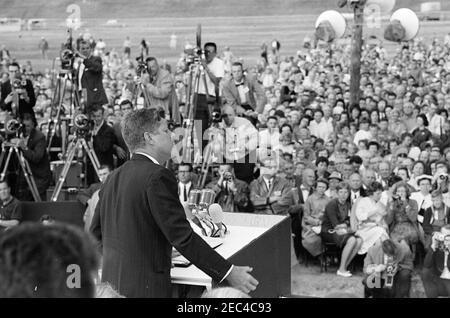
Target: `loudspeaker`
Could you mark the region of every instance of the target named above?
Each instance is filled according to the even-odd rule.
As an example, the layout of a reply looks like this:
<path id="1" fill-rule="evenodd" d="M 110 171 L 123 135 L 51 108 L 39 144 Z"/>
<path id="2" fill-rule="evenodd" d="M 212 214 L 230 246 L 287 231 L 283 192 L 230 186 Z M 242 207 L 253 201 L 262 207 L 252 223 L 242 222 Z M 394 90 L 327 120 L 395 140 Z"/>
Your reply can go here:
<path id="1" fill-rule="evenodd" d="M 78 188 L 82 187 L 82 183 L 83 167 L 82 163 L 73 161 L 70 167 L 64 182 L 63 187 L 69 187 Z M 56 183 L 61 175 L 62 170 L 65 162 L 63 161 L 52 161 L 51 164 L 51 168 L 55 182 Z"/>
<path id="2" fill-rule="evenodd" d="M 390 25 L 386 29 L 384 34 L 384 38 L 389 41 L 397 42 L 408 41 L 412 40 L 418 34 L 420 27 L 420 23 L 418 18 L 415 12 L 407 8 L 403 8 L 398 10 L 393 13 L 390 19 Z"/>
<path id="3" fill-rule="evenodd" d="M 329 10 L 324 12 L 320 15 L 316 21 L 315 25 L 316 29 L 315 34 L 317 38 L 326 42 L 331 42 L 336 39 L 342 37 L 345 33 L 347 25 L 346 21 L 342 14 L 337 11 L 333 10 Z"/>

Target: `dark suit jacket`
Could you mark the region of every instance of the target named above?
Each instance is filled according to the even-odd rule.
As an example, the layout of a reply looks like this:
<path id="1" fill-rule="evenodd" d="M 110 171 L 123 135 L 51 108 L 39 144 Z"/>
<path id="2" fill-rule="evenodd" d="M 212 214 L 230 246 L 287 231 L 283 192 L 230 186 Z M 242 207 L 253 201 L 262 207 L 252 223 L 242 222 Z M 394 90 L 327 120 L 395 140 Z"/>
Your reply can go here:
<path id="1" fill-rule="evenodd" d="M 430 206 L 429 208 L 425 209 L 423 223 L 422 222 L 422 227 L 425 233 L 431 235 L 434 231 L 438 231 L 434 227 L 432 223 L 433 215 L 433 210 Z M 446 224 L 450 224 L 450 209 L 446 206 L 445 206 Z"/>
<path id="2" fill-rule="evenodd" d="M 20 115 L 24 113 L 29 113 L 34 114 L 33 108 L 36 102 L 36 99 L 32 83 L 30 80 L 26 80 L 26 86 L 25 88 L 30 99 L 28 103 L 23 99 L 19 99 L 19 106 L 17 111 L 17 115 Z M 5 102 L 6 97 L 11 93 L 12 89 L 10 80 L 2 84 L 1 85 L 1 90 L 0 97 L 1 95 L 0 104 L 0 109 L 7 111 L 12 111 L 11 104 L 13 103 L 11 102 L 7 104 Z"/>
<path id="3" fill-rule="evenodd" d="M 244 87 L 247 87 L 249 91 L 246 95 L 247 103 L 251 106 L 253 110 L 259 113 L 263 112 L 266 101 L 266 96 L 262 87 L 256 80 L 256 79 L 244 77 Z M 233 78 L 223 83 L 222 94 L 224 103 L 229 105 L 236 109 L 236 107 L 242 105 L 240 98 L 238 89 Z"/>
<path id="4" fill-rule="evenodd" d="M 86 107 L 88 112 L 93 104 L 99 104 L 101 105 L 108 104 L 108 100 L 103 86 L 102 77 L 103 66 L 102 65 L 102 59 L 97 56 L 92 56 L 84 61 L 85 68 L 81 79 L 81 83 L 82 87 L 78 90 L 87 89 L 87 96 Z M 79 75 L 77 71 L 77 78 Z"/>
<path id="5" fill-rule="evenodd" d="M 29 164 L 38 189 L 40 193 L 44 192 L 49 186 L 51 182 L 52 176 L 50 168 L 50 164 L 48 155 L 46 149 L 47 144 L 46 139 L 43 133 L 37 129 L 33 129 L 30 134 L 27 144 L 28 149 L 23 151 L 24 156 L 27 160 Z"/>
<path id="6" fill-rule="evenodd" d="M 255 212 L 262 214 L 287 214 L 289 207 L 293 205 L 292 198 L 292 193 L 290 184 L 286 180 L 279 177 L 274 177 L 271 189 L 267 189 L 263 176 L 261 176 L 256 180 L 252 181 L 250 185 L 250 199 L 252 203 L 255 208 Z M 276 194 L 277 192 L 281 195 L 282 199 L 267 206 L 267 198 Z"/>
<path id="7" fill-rule="evenodd" d="M 206 185 L 206 188 L 214 190 L 216 194 L 215 202 L 219 204 L 222 207 L 223 211 L 230 212 L 246 212 L 247 208 L 249 204 L 249 187 L 247 183 L 243 181 L 238 179 L 234 179 L 235 184 L 237 191 L 233 193 L 224 189 L 223 185 L 218 185 L 219 178 L 216 178 Z"/>
<path id="8" fill-rule="evenodd" d="M 98 132 L 97 135 L 93 136 L 93 144 L 94 150 L 96 154 L 101 165 L 104 164 L 111 165 L 109 166 L 114 167 L 114 158 L 113 156 L 115 152 L 113 146 L 117 144 L 117 140 L 113 128 L 109 126 L 105 121 L 102 126 Z"/>
<path id="9" fill-rule="evenodd" d="M 110 174 L 99 194 L 99 200 L 90 230 L 103 245 L 103 257 L 102 280 L 110 283 L 121 294 L 127 297 L 171 297 L 171 282 L 170 275 L 172 246 L 199 268 L 217 281 L 222 280 L 230 268 L 231 264 L 214 251 L 205 241 L 195 234 L 186 219 L 185 213 L 177 195 L 177 182 L 172 172 L 165 168 L 154 163 L 143 155 L 133 155 L 132 159 Z"/>
<path id="10" fill-rule="evenodd" d="M 121 130 L 121 124 L 119 123 L 115 123 L 113 127 L 114 135 L 116 136 L 117 144 L 120 147 L 124 150 L 125 150 L 127 154 L 127 158 L 129 159 L 130 154 L 127 146 L 124 140 Z M 127 160 L 122 160 L 118 158 L 118 166 L 120 166 Z"/>

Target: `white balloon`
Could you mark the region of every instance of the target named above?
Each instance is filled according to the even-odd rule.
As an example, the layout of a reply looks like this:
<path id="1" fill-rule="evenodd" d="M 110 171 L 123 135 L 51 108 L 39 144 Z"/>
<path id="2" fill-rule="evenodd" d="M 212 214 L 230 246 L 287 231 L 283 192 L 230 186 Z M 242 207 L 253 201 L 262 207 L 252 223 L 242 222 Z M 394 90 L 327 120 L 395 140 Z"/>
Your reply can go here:
<path id="1" fill-rule="evenodd" d="M 418 17 L 415 12 L 408 8 L 401 8 L 394 12 L 391 17 L 390 21 L 398 20 L 405 29 L 405 36 L 404 41 L 408 41 L 411 40 L 418 34 L 420 26 L 420 22 Z"/>
<path id="2" fill-rule="evenodd" d="M 315 27 L 317 28 L 320 24 L 321 22 L 325 21 L 329 21 L 334 29 L 337 38 L 341 38 L 345 33 L 347 24 L 345 19 L 342 14 L 337 11 L 333 10 L 328 10 L 319 15 L 318 19 L 316 20 Z"/>
<path id="3" fill-rule="evenodd" d="M 381 13 L 387 13 L 391 12 L 394 8 L 396 3 L 396 0 L 368 0 L 366 4 L 366 6 L 373 5 L 377 5 L 379 8 Z"/>

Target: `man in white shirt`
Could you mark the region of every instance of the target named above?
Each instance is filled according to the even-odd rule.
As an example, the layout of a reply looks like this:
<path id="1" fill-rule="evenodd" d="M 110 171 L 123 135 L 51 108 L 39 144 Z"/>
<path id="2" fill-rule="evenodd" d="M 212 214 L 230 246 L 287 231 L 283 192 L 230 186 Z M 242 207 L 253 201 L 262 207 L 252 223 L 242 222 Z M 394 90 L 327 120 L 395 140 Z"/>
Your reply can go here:
<path id="1" fill-rule="evenodd" d="M 323 120 L 323 111 L 320 109 L 316 109 L 314 112 L 314 120 L 310 123 L 309 128 L 311 135 L 313 135 L 324 140 L 325 142 L 329 139 L 333 132 L 333 127 Z"/>
<path id="2" fill-rule="evenodd" d="M 206 88 L 205 85 L 205 81 L 200 77 L 199 88 L 197 94 L 197 102 L 194 119 L 201 121 L 202 125 L 201 129 L 202 133 L 202 137 L 209 125 L 210 115 L 210 108 L 215 109 L 219 106 L 217 101 L 220 95 L 219 84 L 224 75 L 224 62 L 216 57 L 217 53 L 217 47 L 215 43 L 210 42 L 205 44 L 204 48 L 205 54 L 205 59 L 201 59 L 201 63 L 203 67 L 206 81 Z M 205 148 L 207 141 L 203 140 L 203 145 Z"/>
<path id="3" fill-rule="evenodd" d="M 187 163 L 181 163 L 178 168 L 178 190 L 179 198 L 181 203 L 185 203 L 188 201 L 189 195 L 191 190 L 194 189 L 192 179 L 192 165 Z"/>
<path id="4" fill-rule="evenodd" d="M 220 128 L 224 129 L 225 133 L 225 147 L 224 156 L 227 163 L 233 163 L 235 171 L 236 177 L 241 180 L 245 181 L 249 183 L 254 179 L 253 174 L 256 161 L 256 150 L 258 142 L 258 132 L 248 119 L 237 117 L 234 110 L 231 106 L 224 106 L 222 112 L 223 120 L 220 124 Z"/>
<path id="5" fill-rule="evenodd" d="M 435 135 L 440 136 L 443 132 L 443 127 L 445 120 L 445 118 L 441 116 L 441 115 L 437 113 L 437 107 L 435 104 L 431 104 L 429 109 L 431 110 L 427 116 L 429 123 L 430 123 L 428 128 L 433 135 Z"/>
<path id="6" fill-rule="evenodd" d="M 361 140 L 366 140 L 370 141 L 372 138 L 372 136 L 369 130 L 369 123 L 368 119 L 364 118 L 363 118 L 360 123 L 360 128 L 356 134 L 355 133 L 354 142 L 357 146 Z"/>
<path id="7" fill-rule="evenodd" d="M 268 154 L 274 149 L 276 149 L 280 142 L 280 135 L 278 127 L 278 120 L 276 116 L 269 116 L 267 122 L 267 129 L 263 130 L 259 132 L 259 155 L 263 157 Z"/>
<path id="8" fill-rule="evenodd" d="M 431 183 L 433 179 L 432 176 L 426 175 L 422 175 L 417 177 L 417 181 L 420 191 L 411 194 L 410 198 L 416 201 L 419 210 L 419 214 L 417 218 L 420 223 L 424 222 L 423 221 L 423 211 L 428 208 L 432 206 L 431 194 L 430 193 L 431 187 Z"/>

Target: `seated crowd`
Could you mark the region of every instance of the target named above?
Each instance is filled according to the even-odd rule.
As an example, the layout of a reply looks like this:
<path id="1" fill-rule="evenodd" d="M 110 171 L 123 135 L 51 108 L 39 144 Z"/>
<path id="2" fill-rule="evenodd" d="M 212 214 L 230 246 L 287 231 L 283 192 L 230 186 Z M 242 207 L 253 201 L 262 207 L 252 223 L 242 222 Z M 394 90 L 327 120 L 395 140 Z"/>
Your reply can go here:
<path id="1" fill-rule="evenodd" d="M 450 43 L 435 41 L 430 45 L 419 39 L 404 45 L 390 58 L 381 44 L 364 47 L 360 98 L 358 104 L 350 104 L 349 61 L 348 44 L 336 44 L 331 54 L 321 47 L 313 47 L 308 39 L 296 56 L 282 57 L 278 49 L 265 50 L 258 65 L 244 69 L 242 61 L 226 61 L 229 67 L 218 80 L 223 95 L 216 106 L 221 114 L 219 122 L 213 123 L 208 140 L 213 150 L 212 169 L 206 172 L 198 168 L 198 162 L 183 162 L 178 149 L 174 149 L 173 158 L 167 165 L 178 176 L 180 201 L 186 204 L 193 189 L 209 188 L 216 193 L 216 202 L 227 212 L 287 215 L 291 218 L 295 253 L 298 258 L 315 257 L 325 258 L 328 245 L 340 249 L 340 258 L 337 276 L 352 277 L 349 266 L 357 255 L 365 255 L 364 267 L 366 295 L 377 297 L 408 297 L 415 260 L 424 254 L 422 278 L 427 297 L 450 296 L 450 280 L 444 278 L 448 246 L 443 248 L 435 237 L 437 232 L 448 241 L 450 218 L 449 166 L 450 154 Z M 101 184 L 110 172 L 128 160 L 130 155 L 121 135 L 120 120 L 124 113 L 134 108 L 144 107 L 141 95 L 134 99 L 130 90 L 134 68 L 130 60 L 112 51 L 103 56 L 105 79 L 103 83 L 108 97 L 108 105 L 93 105 L 90 115 L 93 122 L 93 147 L 101 165 L 100 174 L 88 173 L 89 188 L 78 193 L 78 199 L 86 206 L 85 223 L 88 230 Z M 42 134 L 37 127 L 49 117 L 49 74 L 27 74 L 27 78 L 35 82 L 37 100 L 34 114 L 21 113 L 28 143 L 19 144 L 30 164 L 42 199 L 51 183 L 49 162 L 42 148 Z M 22 218 L 19 200 L 29 200 L 31 194 L 16 190 L 27 188 L 19 170 L 19 178 L 0 182 L 1 215 L 0 226 L 7 228 L 16 227 Z M 166 117 L 173 121 L 174 140 L 180 119 L 185 118 L 184 73 L 178 67 L 174 73 L 166 66 L 162 66 L 169 74 L 171 89 L 176 92 L 178 119 L 171 108 L 163 107 Z M 5 73 L 1 78 L 6 82 L 14 73 Z M 6 111 L 6 101 L 1 96 L 0 107 Z M 11 63 L 9 71 L 15 71 L 16 64 Z M 0 267 L 4 263 L 0 251 Z"/>

